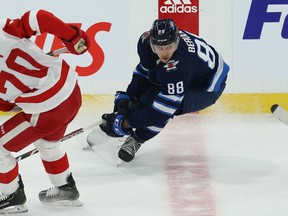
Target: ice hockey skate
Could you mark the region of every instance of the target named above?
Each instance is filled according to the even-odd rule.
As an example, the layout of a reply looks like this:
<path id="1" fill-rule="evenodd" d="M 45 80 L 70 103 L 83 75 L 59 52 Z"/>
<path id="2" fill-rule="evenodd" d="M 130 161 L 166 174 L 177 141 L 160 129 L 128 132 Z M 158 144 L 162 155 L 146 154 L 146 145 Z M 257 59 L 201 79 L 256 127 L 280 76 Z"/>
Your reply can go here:
<path id="1" fill-rule="evenodd" d="M 67 178 L 67 184 L 66 184 L 62 186 L 50 188 L 46 190 L 41 191 L 39 194 L 39 199 L 42 204 L 54 206 L 65 206 L 78 207 L 83 205 L 81 201 L 79 199 L 80 194 L 76 187 L 75 182 L 73 178 L 71 172 L 70 174 Z"/>
<path id="2" fill-rule="evenodd" d="M 128 162 L 132 161 L 135 156 L 136 152 L 138 151 L 141 146 L 141 144 L 144 142 L 140 142 L 135 139 L 133 135 L 132 135 L 128 137 L 127 138 L 124 143 L 121 147 L 118 153 L 118 157 L 122 160 L 126 162 Z"/>
<path id="3" fill-rule="evenodd" d="M 6 214 L 23 213 L 28 211 L 28 210 L 25 204 L 26 202 L 26 196 L 24 192 L 24 185 L 22 181 L 20 174 L 19 176 L 19 186 L 17 190 L 14 193 L 6 195 L 5 194 L 1 194 L 0 197 L 0 214 Z"/>

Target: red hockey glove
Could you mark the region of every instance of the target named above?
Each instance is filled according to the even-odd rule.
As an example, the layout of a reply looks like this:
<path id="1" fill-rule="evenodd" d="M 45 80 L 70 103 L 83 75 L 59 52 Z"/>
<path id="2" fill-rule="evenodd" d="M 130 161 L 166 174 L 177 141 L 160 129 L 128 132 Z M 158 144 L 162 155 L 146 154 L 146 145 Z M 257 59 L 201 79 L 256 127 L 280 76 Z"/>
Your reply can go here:
<path id="1" fill-rule="evenodd" d="M 69 26 L 73 28 L 77 31 L 77 34 L 73 39 L 69 41 L 62 39 L 61 39 L 63 43 L 71 53 L 78 55 L 85 53 L 89 48 L 90 46 L 90 41 L 88 37 L 84 31 L 75 26 Z"/>

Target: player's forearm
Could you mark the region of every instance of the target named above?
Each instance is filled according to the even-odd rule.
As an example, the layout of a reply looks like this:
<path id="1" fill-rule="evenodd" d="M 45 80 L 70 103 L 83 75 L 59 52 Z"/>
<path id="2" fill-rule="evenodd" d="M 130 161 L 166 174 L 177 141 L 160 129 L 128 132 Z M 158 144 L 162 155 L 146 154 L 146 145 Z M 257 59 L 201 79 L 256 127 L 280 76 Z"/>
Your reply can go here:
<path id="1" fill-rule="evenodd" d="M 37 19 L 41 34 L 46 32 L 54 35 L 59 37 L 60 38 L 70 41 L 77 33 L 77 31 L 69 26 L 69 25 L 65 23 L 61 20 L 55 16 L 51 13 L 47 11 L 43 10 L 39 10 L 37 13 Z"/>

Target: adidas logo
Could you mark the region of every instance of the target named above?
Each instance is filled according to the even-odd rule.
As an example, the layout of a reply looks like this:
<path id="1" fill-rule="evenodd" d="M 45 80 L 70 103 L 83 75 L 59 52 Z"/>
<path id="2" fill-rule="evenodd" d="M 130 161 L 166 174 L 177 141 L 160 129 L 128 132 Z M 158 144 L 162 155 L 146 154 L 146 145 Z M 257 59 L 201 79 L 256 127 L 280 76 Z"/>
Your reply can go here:
<path id="1" fill-rule="evenodd" d="M 164 3 L 164 5 L 160 7 L 160 12 L 163 13 L 197 13 L 198 11 L 198 10 L 197 6 L 193 6 L 191 0 L 166 0 Z"/>

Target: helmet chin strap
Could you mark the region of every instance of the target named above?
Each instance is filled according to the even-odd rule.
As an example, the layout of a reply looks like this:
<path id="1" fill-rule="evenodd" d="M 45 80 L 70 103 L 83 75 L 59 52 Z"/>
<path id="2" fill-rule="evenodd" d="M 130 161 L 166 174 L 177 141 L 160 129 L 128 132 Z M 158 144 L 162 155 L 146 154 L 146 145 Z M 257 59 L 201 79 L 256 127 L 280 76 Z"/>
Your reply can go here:
<path id="1" fill-rule="evenodd" d="M 153 52 L 153 53 L 157 54 L 155 48 L 155 47 L 151 42 L 150 40 L 150 46 Z"/>

